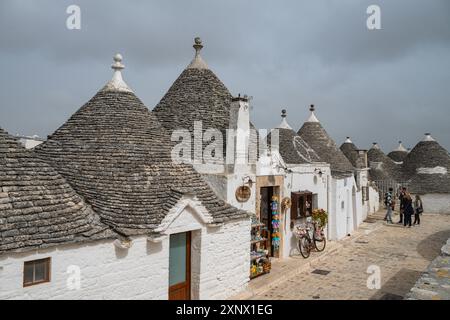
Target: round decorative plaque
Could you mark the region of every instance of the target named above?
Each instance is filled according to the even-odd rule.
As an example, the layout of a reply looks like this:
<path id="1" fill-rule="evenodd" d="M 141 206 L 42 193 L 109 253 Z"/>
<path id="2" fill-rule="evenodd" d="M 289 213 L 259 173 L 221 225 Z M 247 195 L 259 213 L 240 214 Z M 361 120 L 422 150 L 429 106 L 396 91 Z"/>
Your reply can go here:
<path id="1" fill-rule="evenodd" d="M 236 199 L 240 202 L 244 202 L 248 201 L 251 195 L 251 189 L 247 186 L 241 186 L 237 188 L 235 193 Z"/>

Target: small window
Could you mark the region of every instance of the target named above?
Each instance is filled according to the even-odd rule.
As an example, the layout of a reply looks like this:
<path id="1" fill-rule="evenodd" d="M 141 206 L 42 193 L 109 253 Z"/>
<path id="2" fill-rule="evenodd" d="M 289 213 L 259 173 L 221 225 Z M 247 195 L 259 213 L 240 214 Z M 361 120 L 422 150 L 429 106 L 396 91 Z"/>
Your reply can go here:
<path id="1" fill-rule="evenodd" d="M 299 218 L 306 217 L 311 215 L 312 209 L 314 209 L 313 204 L 313 196 L 311 192 L 292 192 L 291 195 L 292 204 L 291 207 L 291 221 L 295 220 Z"/>
<path id="2" fill-rule="evenodd" d="M 50 258 L 45 258 L 47 259 L 42 259 L 38 260 L 28 261 L 24 263 L 24 269 L 23 286 L 25 287 L 34 285 L 42 283 L 49 282 L 50 280 Z"/>

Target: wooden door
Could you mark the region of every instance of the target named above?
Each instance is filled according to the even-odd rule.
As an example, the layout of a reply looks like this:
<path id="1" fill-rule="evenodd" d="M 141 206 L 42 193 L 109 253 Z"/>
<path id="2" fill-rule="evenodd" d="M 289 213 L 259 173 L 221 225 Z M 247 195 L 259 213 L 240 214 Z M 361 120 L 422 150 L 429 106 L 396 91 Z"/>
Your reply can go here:
<path id="1" fill-rule="evenodd" d="M 184 233 L 172 234 L 170 237 L 169 269 L 169 300 L 190 300 L 191 284 L 191 233 L 189 232 Z"/>

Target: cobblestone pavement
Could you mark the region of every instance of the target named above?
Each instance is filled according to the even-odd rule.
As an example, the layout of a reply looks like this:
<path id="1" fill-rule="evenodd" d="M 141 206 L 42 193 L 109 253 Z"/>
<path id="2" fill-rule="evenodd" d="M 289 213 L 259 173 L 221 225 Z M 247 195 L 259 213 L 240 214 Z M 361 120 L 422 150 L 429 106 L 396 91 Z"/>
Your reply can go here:
<path id="1" fill-rule="evenodd" d="M 423 214 L 420 227 L 406 228 L 397 224 L 389 225 L 383 221 L 383 212 L 371 216 L 359 229 L 360 236 L 340 241 L 343 245 L 341 249 L 328 255 L 321 261 L 312 264 L 310 268 L 283 281 L 252 297 L 251 299 L 374 299 L 403 299 L 427 268 L 431 261 L 439 255 L 441 248 L 450 236 L 450 215 Z M 379 267 L 381 278 L 381 287 L 377 289 L 368 289 L 367 280 L 372 275 L 367 272 L 370 266 L 374 268 Z M 313 273 L 315 269 L 324 270 L 327 274 Z M 394 221 L 398 221 L 398 216 L 394 216 Z"/>

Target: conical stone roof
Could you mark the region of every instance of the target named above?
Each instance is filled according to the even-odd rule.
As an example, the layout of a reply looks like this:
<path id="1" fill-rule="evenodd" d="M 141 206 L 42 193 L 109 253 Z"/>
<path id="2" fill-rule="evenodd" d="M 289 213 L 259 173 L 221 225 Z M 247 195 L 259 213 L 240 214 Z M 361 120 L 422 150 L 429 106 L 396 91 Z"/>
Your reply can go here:
<path id="1" fill-rule="evenodd" d="M 173 130 L 182 129 L 186 129 L 193 133 L 194 131 L 194 122 L 201 121 L 203 131 L 210 129 L 215 129 L 222 132 L 224 145 L 223 151 L 224 157 L 226 153 L 226 130 L 232 127 L 230 124 L 230 108 L 232 99 L 232 95 L 219 78 L 208 67 L 206 63 L 200 55 L 200 51 L 203 47 L 201 40 L 196 37 L 194 46 L 196 53 L 193 60 L 175 81 L 160 101 L 153 110 L 153 112 L 164 127 L 171 134 Z M 251 142 L 256 145 L 257 141 L 256 135 L 252 133 Z M 255 129 L 254 125 L 250 123 L 251 129 Z"/>
<path id="2" fill-rule="evenodd" d="M 310 107 L 311 114 L 310 118 L 303 125 L 299 130 L 298 134 L 310 147 L 314 149 L 322 161 L 330 164 L 331 168 L 331 172 L 334 177 L 347 177 L 353 175 L 353 167 L 351 163 L 337 146 L 333 139 L 328 134 L 317 119 L 314 113 L 314 106 Z"/>
<path id="3" fill-rule="evenodd" d="M 390 152 L 387 156 L 397 163 L 402 163 L 405 159 L 408 154 L 408 150 L 403 146 L 401 141 L 399 141 L 399 146 L 394 150 Z"/>
<path id="4" fill-rule="evenodd" d="M 114 236 L 107 226 L 100 223 L 98 218 L 91 209 L 75 192 L 61 175 L 43 161 L 34 157 L 32 153 L 21 146 L 19 142 L 0 128 L 0 253 L 12 251 L 17 252 L 53 246 L 61 244 L 95 240 Z"/>
<path id="5" fill-rule="evenodd" d="M 349 137 L 348 136 L 344 143 L 339 147 L 342 152 L 347 158 L 355 168 L 360 168 L 363 166 L 359 163 L 358 150 L 358 149 L 355 144 L 351 141 Z"/>
<path id="6" fill-rule="evenodd" d="M 272 130 L 269 134 L 267 139 L 270 146 L 271 142 L 273 133 L 274 135 L 274 130 L 278 130 L 278 144 L 279 152 L 283 159 L 286 164 L 305 164 L 309 163 L 320 162 L 320 158 L 314 150 L 290 127 L 286 120 L 286 110 L 282 110 L 282 121 L 280 125 Z"/>
<path id="7" fill-rule="evenodd" d="M 370 170 L 370 176 L 372 180 L 392 180 L 397 181 L 401 180 L 401 167 L 395 163 L 392 159 L 386 156 L 377 143 L 374 143 L 372 147 L 369 150 L 367 154 Z"/>
<path id="8" fill-rule="evenodd" d="M 43 144 L 36 149 L 37 154 L 46 161 L 52 164 L 86 200 L 101 217 L 103 221 L 125 235 L 148 233 L 158 227 L 168 212 L 185 193 L 195 195 L 207 209 L 216 223 L 231 219 L 246 217 L 247 213 L 236 209 L 218 198 L 196 171 L 190 165 L 173 163 L 171 156 L 172 144 L 170 137 L 155 117 L 131 90 L 122 90 L 123 84 L 119 87 L 113 84 L 106 86 L 82 107 Z"/>
<path id="9" fill-rule="evenodd" d="M 408 154 L 403 163 L 404 178 L 410 180 L 409 185 L 410 191 L 416 193 L 450 193 L 450 157 L 448 151 L 439 144 L 436 140 L 432 138 L 430 134 L 426 134 L 424 139 L 417 144 Z"/>

